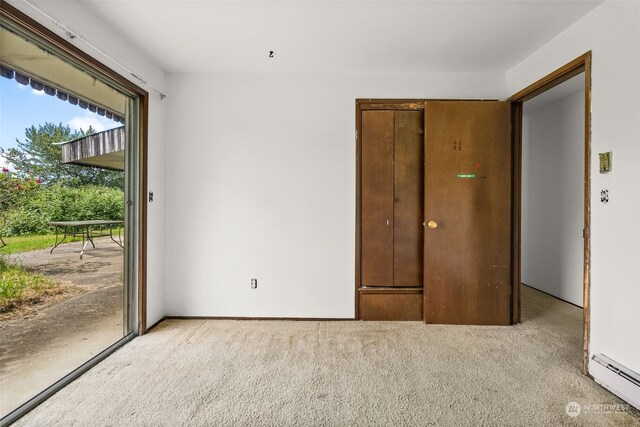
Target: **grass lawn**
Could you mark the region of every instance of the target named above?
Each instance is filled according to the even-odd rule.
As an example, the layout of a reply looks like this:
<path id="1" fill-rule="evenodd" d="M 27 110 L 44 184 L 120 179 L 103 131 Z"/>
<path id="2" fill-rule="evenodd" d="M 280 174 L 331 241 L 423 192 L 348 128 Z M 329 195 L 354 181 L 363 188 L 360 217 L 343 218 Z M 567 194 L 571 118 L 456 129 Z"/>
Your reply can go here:
<path id="1" fill-rule="evenodd" d="M 9 254 L 49 248 L 53 247 L 55 240 L 55 234 L 50 234 L 48 235 L 32 235 L 30 236 L 2 237 L 7 246 L 0 248 L 0 254 Z M 65 239 L 65 242 L 72 242 L 82 240 L 79 236 L 76 238 L 69 238 Z"/>
<path id="2" fill-rule="evenodd" d="M 35 304 L 43 301 L 45 297 L 56 295 L 66 292 L 66 288 L 58 283 L 39 274 L 32 273 L 28 272 L 23 268 L 11 262 L 6 256 L 0 255 L 0 314 L 6 314 L 26 304 Z"/>

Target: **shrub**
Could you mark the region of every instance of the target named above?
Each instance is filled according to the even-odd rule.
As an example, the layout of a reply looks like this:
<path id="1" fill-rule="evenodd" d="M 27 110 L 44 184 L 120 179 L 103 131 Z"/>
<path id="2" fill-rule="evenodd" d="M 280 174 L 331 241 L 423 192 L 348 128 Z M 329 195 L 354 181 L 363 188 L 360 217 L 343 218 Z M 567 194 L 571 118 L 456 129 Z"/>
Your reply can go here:
<path id="1" fill-rule="evenodd" d="M 49 187 L 41 187 L 34 191 L 18 206 L 12 208 L 6 215 L 6 223 L 3 234 L 9 236 L 33 234 L 44 234 L 49 232 L 50 228 L 47 224 L 52 221 L 66 221 L 104 219 L 119 220 L 124 220 L 124 192 L 118 189 L 96 186 L 77 187 L 71 188 L 59 184 Z"/>
<path id="2" fill-rule="evenodd" d="M 0 227 L 6 227 L 7 223 L 12 211 L 21 208 L 29 200 L 37 195 L 42 189 L 41 180 L 34 178 L 29 175 L 29 171 L 11 171 L 7 168 L 3 166 L 0 176 Z"/>

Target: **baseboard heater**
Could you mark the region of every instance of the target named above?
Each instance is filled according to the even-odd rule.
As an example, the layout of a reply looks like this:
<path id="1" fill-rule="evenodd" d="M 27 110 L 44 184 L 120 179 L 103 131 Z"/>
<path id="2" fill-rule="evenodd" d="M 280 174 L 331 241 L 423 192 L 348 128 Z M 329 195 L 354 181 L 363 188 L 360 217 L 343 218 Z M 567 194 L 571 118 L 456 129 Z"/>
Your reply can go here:
<path id="1" fill-rule="evenodd" d="M 640 375 L 634 372 L 622 365 L 610 359 L 602 354 L 597 354 L 592 357 L 591 372 L 596 382 L 624 400 L 636 408 L 640 410 Z"/>

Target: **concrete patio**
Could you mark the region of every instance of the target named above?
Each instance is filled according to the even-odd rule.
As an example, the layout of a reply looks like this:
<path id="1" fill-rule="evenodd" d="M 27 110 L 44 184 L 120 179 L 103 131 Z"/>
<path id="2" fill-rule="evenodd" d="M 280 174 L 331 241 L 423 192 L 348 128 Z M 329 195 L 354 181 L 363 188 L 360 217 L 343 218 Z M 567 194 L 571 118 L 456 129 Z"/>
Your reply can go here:
<path id="1" fill-rule="evenodd" d="M 78 257 L 82 242 L 63 243 L 51 255 L 48 249 L 16 254 L 11 257 L 29 270 L 40 273 L 59 282 L 80 287 L 82 291 L 64 300 L 30 310 L 27 314 L 10 320 L 0 321 L 0 389 L 2 393 L 0 400 L 0 413 L 5 414 L 100 352 L 123 336 L 123 250 L 108 238 L 95 239 L 96 248 L 87 249 L 82 260 Z"/>

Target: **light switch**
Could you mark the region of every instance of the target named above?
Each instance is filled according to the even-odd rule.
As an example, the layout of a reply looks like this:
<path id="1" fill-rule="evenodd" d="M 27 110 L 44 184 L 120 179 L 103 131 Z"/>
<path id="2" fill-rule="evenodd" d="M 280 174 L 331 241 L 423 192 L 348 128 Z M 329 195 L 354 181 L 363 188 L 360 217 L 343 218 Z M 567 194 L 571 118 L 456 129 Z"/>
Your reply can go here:
<path id="1" fill-rule="evenodd" d="M 599 165 L 600 173 L 607 173 L 611 171 L 612 170 L 611 165 L 611 157 L 612 153 L 610 152 L 602 152 L 604 153 L 599 153 Z"/>

